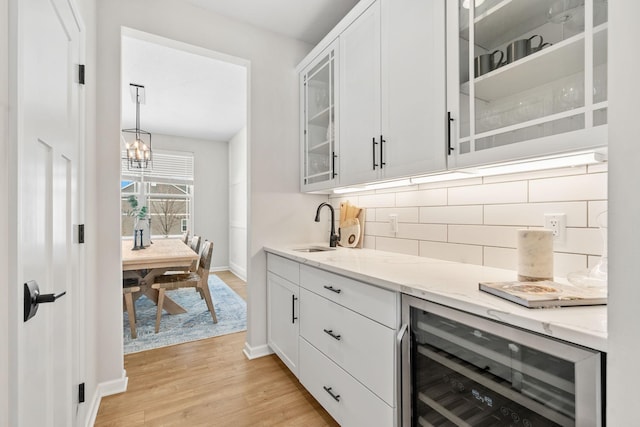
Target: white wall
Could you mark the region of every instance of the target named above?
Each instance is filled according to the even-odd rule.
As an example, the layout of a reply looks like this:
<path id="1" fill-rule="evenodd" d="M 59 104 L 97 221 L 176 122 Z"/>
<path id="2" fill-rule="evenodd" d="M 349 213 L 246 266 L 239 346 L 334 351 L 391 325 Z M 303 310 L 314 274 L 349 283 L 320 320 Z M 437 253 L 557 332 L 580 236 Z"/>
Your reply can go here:
<path id="1" fill-rule="evenodd" d="M 596 221 L 597 215 L 607 209 L 607 163 L 597 165 L 451 181 L 330 197 L 332 203 L 338 210 L 341 201 L 348 201 L 366 209 L 365 238 L 364 245 L 368 248 L 514 270 L 517 270 L 517 229 L 544 227 L 544 213 L 566 213 L 566 237 L 564 243 L 554 243 L 554 275 L 565 277 L 568 273 L 583 270 L 597 262 L 603 251 L 604 243 Z M 389 214 L 398 214 L 398 233 L 392 233 L 389 222 Z"/>
<path id="2" fill-rule="evenodd" d="M 228 153 L 229 179 L 229 266 L 231 271 L 244 280 L 246 280 L 247 270 L 247 203 L 248 199 L 247 184 L 247 132 L 245 127 L 236 134 L 229 142 Z"/>
<path id="3" fill-rule="evenodd" d="M 0 0 L 0 116 L 0 206 L 9 207 L 8 188 L 8 125 L 9 103 L 8 84 L 9 60 L 8 47 L 9 33 L 8 0 Z M 0 298 L 0 343 L 0 426 L 9 426 L 8 410 L 9 388 L 8 364 L 9 340 L 8 336 L 9 314 L 9 298 Z M 0 286 L 0 292 L 7 296 L 9 283 L 7 275 L 8 269 L 8 239 L 4 236 L 8 236 L 8 221 L 6 208 L 0 208 L 0 259 L 0 277 L 3 282 Z"/>
<path id="4" fill-rule="evenodd" d="M 194 154 L 194 227 L 190 232 L 214 243 L 214 248 L 211 269 L 226 268 L 229 264 L 228 202 L 229 198 L 228 179 L 228 143 L 223 141 L 213 141 L 158 134 L 153 133 L 153 148 L 177 151 L 186 151 Z"/>
<path id="5" fill-rule="evenodd" d="M 638 21 L 640 14 L 640 2 L 610 1 L 609 6 L 609 156 L 610 162 L 609 185 L 610 224 L 609 289 L 608 321 L 609 329 L 607 370 L 607 423 L 612 426 L 634 425 L 638 422 L 633 410 L 637 404 L 637 396 L 633 388 L 640 380 L 640 366 L 637 361 L 640 350 L 640 304 L 640 290 L 637 268 L 640 257 L 640 201 L 639 197 L 640 181 L 640 145 L 637 141 L 640 134 L 640 121 L 638 117 L 640 94 L 638 79 L 640 60 L 635 42 L 640 36 Z"/>
<path id="6" fill-rule="evenodd" d="M 122 26 L 143 31 L 248 60 L 250 64 L 248 92 L 250 96 L 248 125 L 250 213 L 249 223 L 248 318 L 247 348 L 250 355 L 266 349 L 266 258 L 262 248 L 265 243 L 301 242 L 319 239 L 310 226 L 313 222 L 313 212 L 322 197 L 299 194 L 298 147 L 298 88 L 294 68 L 309 49 L 308 45 L 263 31 L 175 0 L 98 0 L 98 78 L 100 82 L 97 108 L 98 118 L 98 177 L 100 198 L 98 202 L 100 251 L 99 324 L 99 381 L 120 379 L 123 367 L 122 342 L 121 283 L 119 244 L 119 143 L 120 103 L 120 39 Z M 281 206 L 289 206 L 284 214 Z"/>

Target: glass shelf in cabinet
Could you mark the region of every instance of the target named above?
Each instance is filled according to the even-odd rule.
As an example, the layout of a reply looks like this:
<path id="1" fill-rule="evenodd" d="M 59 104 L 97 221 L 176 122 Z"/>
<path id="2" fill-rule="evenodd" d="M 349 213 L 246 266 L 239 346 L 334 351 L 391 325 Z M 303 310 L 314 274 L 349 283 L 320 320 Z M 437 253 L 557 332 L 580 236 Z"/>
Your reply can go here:
<path id="1" fill-rule="evenodd" d="M 309 153 L 320 154 L 328 155 L 328 150 L 330 146 L 331 141 L 329 140 L 325 140 L 327 141 L 324 141 L 309 147 L 308 151 Z"/>
<path id="2" fill-rule="evenodd" d="M 486 2 L 476 9 L 476 15 L 474 19 L 474 43 L 487 49 L 491 49 L 515 39 L 530 31 L 543 25 L 547 22 L 547 12 L 552 0 L 495 0 Z M 460 29 L 460 37 L 469 41 L 469 29 L 467 24 Z M 504 23 L 510 24 L 508 28 Z"/>
<path id="3" fill-rule="evenodd" d="M 331 109 L 332 111 L 332 106 L 329 106 L 314 115 L 309 118 L 308 121 L 310 124 L 327 125 L 328 125 Z"/>
<path id="4" fill-rule="evenodd" d="M 584 50 L 585 38 L 583 33 L 552 46 L 551 46 L 475 79 L 474 84 L 475 97 L 487 101 L 503 98 L 511 94 L 521 92 L 579 72 L 584 70 Z M 469 94 L 468 82 L 461 86 L 461 93 Z"/>

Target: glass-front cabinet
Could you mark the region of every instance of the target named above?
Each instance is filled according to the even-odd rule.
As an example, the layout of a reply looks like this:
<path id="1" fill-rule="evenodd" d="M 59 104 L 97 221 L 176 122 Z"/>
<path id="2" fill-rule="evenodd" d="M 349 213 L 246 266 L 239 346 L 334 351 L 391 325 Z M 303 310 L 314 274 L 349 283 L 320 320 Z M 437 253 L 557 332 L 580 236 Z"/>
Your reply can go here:
<path id="1" fill-rule="evenodd" d="M 447 3 L 448 27 L 448 108 L 451 112 L 450 131 L 450 167 L 472 166 L 606 146 L 607 100 L 607 0 L 461 0 Z"/>
<path id="2" fill-rule="evenodd" d="M 338 43 L 333 43 L 318 56 L 301 74 L 301 82 L 302 124 L 301 128 L 303 145 L 302 154 L 303 175 L 302 180 L 302 191 L 312 191 L 330 188 L 336 186 L 337 136 L 337 76 Z"/>

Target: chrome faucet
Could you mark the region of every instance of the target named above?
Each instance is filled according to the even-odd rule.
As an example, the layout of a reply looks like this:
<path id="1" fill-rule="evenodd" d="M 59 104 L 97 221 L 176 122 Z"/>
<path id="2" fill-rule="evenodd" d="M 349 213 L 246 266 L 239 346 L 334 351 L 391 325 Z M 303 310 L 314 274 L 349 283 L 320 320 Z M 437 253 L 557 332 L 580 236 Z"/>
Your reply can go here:
<path id="1" fill-rule="evenodd" d="M 330 209 L 331 215 L 331 223 L 329 243 L 330 247 L 336 247 L 339 240 L 339 235 L 335 235 L 335 215 L 334 208 L 328 202 L 323 202 L 318 206 L 317 211 L 315 218 L 315 222 L 320 222 L 320 213 L 322 206 L 326 206 Z"/>

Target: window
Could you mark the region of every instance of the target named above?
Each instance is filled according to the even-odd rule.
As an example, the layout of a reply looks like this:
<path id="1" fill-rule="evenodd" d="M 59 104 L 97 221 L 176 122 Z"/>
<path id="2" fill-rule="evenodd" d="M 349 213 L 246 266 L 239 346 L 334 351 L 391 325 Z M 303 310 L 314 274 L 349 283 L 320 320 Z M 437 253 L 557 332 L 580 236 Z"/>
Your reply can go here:
<path id="1" fill-rule="evenodd" d="M 126 159 L 122 164 L 121 196 L 122 212 L 122 236 L 131 236 L 135 220 L 131 213 L 131 207 L 128 200 L 130 196 L 135 195 L 139 202 L 145 204 L 150 222 L 152 236 L 179 236 L 187 230 L 192 229 L 193 217 L 193 153 L 169 152 L 154 149 L 153 156 L 153 165 L 151 169 L 143 170 L 127 170 Z"/>

